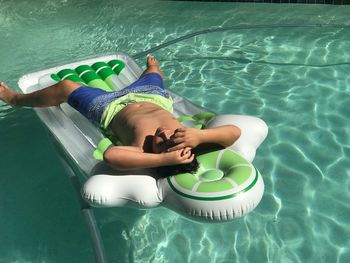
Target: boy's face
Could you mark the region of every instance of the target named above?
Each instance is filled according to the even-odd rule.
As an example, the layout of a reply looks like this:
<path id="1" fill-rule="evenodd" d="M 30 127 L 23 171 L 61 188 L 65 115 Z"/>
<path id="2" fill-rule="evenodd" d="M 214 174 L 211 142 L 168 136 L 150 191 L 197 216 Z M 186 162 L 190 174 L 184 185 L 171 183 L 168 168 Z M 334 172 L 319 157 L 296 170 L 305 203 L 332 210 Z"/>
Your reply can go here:
<path id="1" fill-rule="evenodd" d="M 175 145 L 174 144 L 171 139 L 170 139 L 174 132 L 164 127 L 159 127 L 156 131 L 154 135 L 152 144 L 153 152 L 155 153 L 159 153 L 166 152 L 168 148 L 169 148 Z"/>

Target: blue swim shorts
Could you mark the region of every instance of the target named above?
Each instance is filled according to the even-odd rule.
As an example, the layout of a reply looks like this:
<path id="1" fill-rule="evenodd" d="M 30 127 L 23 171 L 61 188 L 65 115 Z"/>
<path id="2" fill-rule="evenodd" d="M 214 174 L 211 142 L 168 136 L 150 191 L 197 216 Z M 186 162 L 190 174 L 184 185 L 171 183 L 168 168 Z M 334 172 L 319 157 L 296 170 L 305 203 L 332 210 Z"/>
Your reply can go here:
<path id="1" fill-rule="evenodd" d="M 148 73 L 120 91 L 110 92 L 100 89 L 86 86 L 82 86 L 78 88 L 71 93 L 68 98 L 68 104 L 78 111 L 92 122 L 95 126 L 100 126 L 101 117 L 106 107 L 112 102 L 117 99 L 122 97 L 127 94 L 131 93 L 135 93 L 150 94 L 160 95 L 166 98 L 170 97 L 168 92 L 164 89 L 162 77 L 156 73 Z"/>

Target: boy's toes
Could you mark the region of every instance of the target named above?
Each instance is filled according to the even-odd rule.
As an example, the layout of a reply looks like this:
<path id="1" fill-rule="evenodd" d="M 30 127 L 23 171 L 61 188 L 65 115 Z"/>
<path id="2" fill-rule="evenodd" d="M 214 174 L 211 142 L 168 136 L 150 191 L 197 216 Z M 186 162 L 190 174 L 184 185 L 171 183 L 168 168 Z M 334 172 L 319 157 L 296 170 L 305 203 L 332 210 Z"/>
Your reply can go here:
<path id="1" fill-rule="evenodd" d="M 158 63 L 154 56 L 153 56 L 149 54 L 148 56 L 147 54 L 147 65 L 150 66 L 157 66 L 158 64 Z"/>
<path id="2" fill-rule="evenodd" d="M 2 87 L 6 89 L 10 89 L 9 88 L 4 82 L 0 82 L 0 87 Z"/>
<path id="3" fill-rule="evenodd" d="M 0 91 L 1 93 L 6 92 L 10 90 L 8 86 L 3 82 L 1 82 L 0 85 Z"/>
<path id="4" fill-rule="evenodd" d="M 12 105 L 12 101 L 14 96 L 14 92 L 4 83 L 2 81 L 0 84 L 0 100 L 4 101 L 4 102 Z"/>

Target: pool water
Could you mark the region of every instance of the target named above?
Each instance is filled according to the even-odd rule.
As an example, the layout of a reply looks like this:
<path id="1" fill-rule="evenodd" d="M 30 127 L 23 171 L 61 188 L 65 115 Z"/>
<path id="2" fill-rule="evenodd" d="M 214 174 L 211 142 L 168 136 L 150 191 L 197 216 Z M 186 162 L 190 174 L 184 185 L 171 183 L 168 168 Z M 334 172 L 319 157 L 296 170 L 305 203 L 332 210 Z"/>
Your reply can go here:
<path id="1" fill-rule="evenodd" d="M 193 32 L 221 27 L 220 31 L 203 34 L 177 42 L 154 52 L 167 76 L 166 83 L 169 88 L 196 103 L 220 114 L 226 113 L 252 115 L 262 118 L 269 125 L 269 135 L 259 149 L 253 163 L 261 172 L 265 181 L 266 191 L 260 204 L 251 214 L 232 222 L 220 224 L 201 224 L 190 221 L 167 209 L 138 210 L 129 208 L 95 209 L 110 262 L 221 262 L 350 262 L 350 195 L 350 128 L 349 124 L 350 66 L 350 6 L 216 3 L 167 1 L 79 1 L 75 0 L 51 1 L 0 1 L 0 78 L 19 92 L 16 82 L 23 74 L 99 54 L 121 51 L 134 55 L 161 44 Z M 83 222 L 73 189 L 45 128 L 31 109 L 12 108 L 0 102 L 1 169 L 0 178 L 0 262 L 95 262 L 87 229 Z M 142 66 L 146 57 L 140 57 L 137 61 Z"/>

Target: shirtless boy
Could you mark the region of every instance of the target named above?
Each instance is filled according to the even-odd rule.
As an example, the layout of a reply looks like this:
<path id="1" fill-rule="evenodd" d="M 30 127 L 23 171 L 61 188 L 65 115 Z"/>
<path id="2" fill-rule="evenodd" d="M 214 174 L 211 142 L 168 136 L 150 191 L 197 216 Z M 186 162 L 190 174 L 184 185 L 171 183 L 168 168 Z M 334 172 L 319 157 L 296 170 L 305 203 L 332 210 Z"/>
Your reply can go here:
<path id="1" fill-rule="evenodd" d="M 0 99 L 13 106 L 38 107 L 45 107 L 56 106 L 64 102 L 68 102 L 73 107 L 94 123 L 109 128 L 114 135 L 119 139 L 123 146 L 112 146 L 104 152 L 104 161 L 115 169 L 122 170 L 168 166 L 191 163 L 195 157 L 192 151 L 197 146 L 208 143 L 214 143 L 226 148 L 231 145 L 240 137 L 240 129 L 232 124 L 203 130 L 185 127 L 171 114 L 172 102 L 163 86 L 162 73 L 159 69 L 157 60 L 152 56 L 147 56 L 147 68 L 139 79 L 124 89 L 123 93 L 113 92 L 106 92 L 95 88 L 85 87 L 69 80 L 65 80 L 44 89 L 27 94 L 15 93 L 3 83 L 0 83 Z"/>

